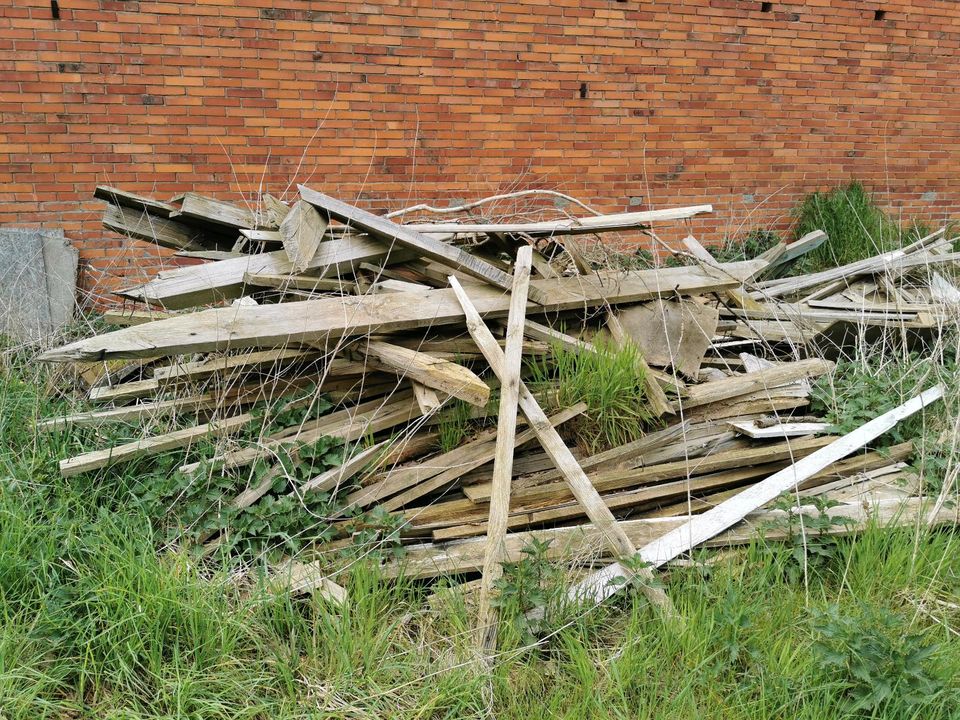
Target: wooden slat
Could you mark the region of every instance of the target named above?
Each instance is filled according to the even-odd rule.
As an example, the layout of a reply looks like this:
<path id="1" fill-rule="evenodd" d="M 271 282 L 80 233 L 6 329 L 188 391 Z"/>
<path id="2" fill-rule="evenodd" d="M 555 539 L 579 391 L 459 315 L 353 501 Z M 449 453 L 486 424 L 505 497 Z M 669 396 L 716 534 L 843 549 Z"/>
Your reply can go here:
<path id="1" fill-rule="evenodd" d="M 294 267 L 282 250 L 163 272 L 150 282 L 120 291 L 116 294 L 138 301 L 158 304 L 171 310 L 232 299 L 242 296 L 244 289 L 244 279 L 247 274 L 288 275 L 294 273 Z M 409 251 L 396 248 L 392 250 L 378 241 L 357 236 L 346 236 L 335 240 L 322 242 L 306 269 L 319 270 L 319 277 L 338 277 L 352 274 L 361 262 L 399 262 L 413 257 Z"/>
<path id="2" fill-rule="evenodd" d="M 532 248 L 524 245 L 517 253 L 507 326 L 503 373 L 499 376 L 501 381 L 501 391 L 487 535 L 487 544 L 478 601 L 478 629 L 480 649 L 487 657 L 495 651 L 497 634 L 497 612 L 491 601 L 494 584 L 502 575 L 501 559 L 503 539 L 506 534 L 510 500 L 510 485 L 512 480 L 523 342 L 523 330 L 532 262 Z"/>
<path id="3" fill-rule="evenodd" d="M 98 185 L 95 190 L 94 197 L 105 201 L 113 205 L 129 208 L 139 211 L 146 211 L 156 216 L 167 218 L 172 213 L 177 211 L 176 207 L 170 204 L 110 186 L 104 185 Z"/>
<path id="4" fill-rule="evenodd" d="M 813 358 L 790 363 L 783 363 L 760 371 L 742 374 L 689 387 L 688 395 L 677 403 L 685 409 L 721 401 L 755 392 L 765 392 L 777 387 L 802 379 L 813 378 L 831 372 L 835 364 L 829 361 Z"/>
<path id="5" fill-rule="evenodd" d="M 642 228 L 657 222 L 682 220 L 713 211 L 712 205 L 700 205 L 651 211 L 582 217 L 562 220 L 527 223 L 471 224 L 449 223 L 415 224 L 404 226 L 424 233 L 437 233 L 522 234 L 530 236 L 544 236 L 586 234 Z"/>
<path id="6" fill-rule="evenodd" d="M 193 192 L 186 192 L 183 197 L 177 217 L 205 223 L 210 223 L 227 228 L 236 229 L 256 227 L 256 219 L 254 213 L 249 208 L 206 197 Z"/>
<path id="7" fill-rule="evenodd" d="M 71 477 L 82 473 L 170 450 L 185 447 L 205 438 L 233 434 L 255 419 L 254 414 L 243 413 L 236 416 L 176 431 L 142 439 L 103 450 L 94 451 L 60 461 L 59 466 L 62 477 Z"/>
<path id="8" fill-rule="evenodd" d="M 491 264 L 441 240 L 418 232 L 407 226 L 403 226 L 301 185 L 299 187 L 301 198 L 322 210 L 332 217 L 352 227 L 361 229 L 386 242 L 396 242 L 424 256 L 460 270 L 502 289 L 510 290 L 512 277 Z M 540 293 L 531 289 L 530 297 L 540 303 Z"/>
<path id="9" fill-rule="evenodd" d="M 129 237 L 151 242 L 159 246 L 179 250 L 204 250 L 209 243 L 202 232 L 176 221 L 142 211 L 108 204 L 104 211 L 102 222 L 104 227 Z"/>
<path id="10" fill-rule="evenodd" d="M 39 357 L 44 360 L 104 359 L 114 357 L 136 357 L 243 348 L 269 348 L 326 341 L 343 336 L 462 323 L 465 316 L 452 290 L 436 290 L 422 293 L 391 293 L 367 296 L 350 296 L 262 306 L 217 308 L 100 335 L 47 351 Z M 528 308 L 528 312 L 579 309 L 601 305 L 635 302 L 678 292 L 697 293 L 735 285 L 737 273 L 750 271 L 754 264 L 747 262 L 725 266 L 732 277 L 720 280 L 698 268 L 675 268 L 647 271 L 598 273 L 589 276 L 532 281 L 547 299 L 542 306 Z M 479 287 L 473 291 L 478 312 L 487 317 L 503 317 L 509 309 L 509 297 L 494 288 Z"/>

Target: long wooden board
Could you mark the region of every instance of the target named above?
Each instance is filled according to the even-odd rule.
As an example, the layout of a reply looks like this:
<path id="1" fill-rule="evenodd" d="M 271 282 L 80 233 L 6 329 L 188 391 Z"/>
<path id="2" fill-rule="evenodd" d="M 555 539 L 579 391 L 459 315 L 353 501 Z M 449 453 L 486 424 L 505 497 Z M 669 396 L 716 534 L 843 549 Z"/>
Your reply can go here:
<path id="1" fill-rule="evenodd" d="M 396 293 L 330 298 L 274 305 L 217 308 L 108 333 L 47 351 L 39 357 L 48 361 L 137 357 L 244 348 L 270 348 L 324 341 L 332 338 L 464 322 L 465 316 L 452 289 L 410 293 Z M 546 298 L 541 307 L 530 305 L 528 312 L 560 311 L 639 301 L 679 293 L 702 293 L 738 285 L 737 276 L 750 271 L 755 265 L 753 261 L 726 265 L 723 279 L 702 269 L 685 267 L 628 272 L 608 272 L 587 276 L 531 281 Z M 477 310 L 484 317 L 503 317 L 509 309 L 509 297 L 494 288 L 479 287 L 470 290 Z"/>
<path id="2" fill-rule="evenodd" d="M 403 226 L 302 185 L 298 188 L 302 199 L 323 211 L 333 218 L 352 227 L 358 228 L 388 243 L 397 243 L 431 259 L 485 281 L 504 290 L 511 289 L 512 277 L 484 260 L 468 253 L 460 248 L 446 243 L 434 237 L 420 233 L 408 226 Z M 531 288 L 530 296 L 535 302 L 540 302 L 539 292 Z"/>

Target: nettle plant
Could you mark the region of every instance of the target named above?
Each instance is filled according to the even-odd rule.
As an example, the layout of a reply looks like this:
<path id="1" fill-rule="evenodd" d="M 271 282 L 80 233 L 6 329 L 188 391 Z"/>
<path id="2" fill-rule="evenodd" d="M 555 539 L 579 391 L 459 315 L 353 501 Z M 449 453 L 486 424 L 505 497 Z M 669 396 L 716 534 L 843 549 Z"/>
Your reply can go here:
<path id="1" fill-rule="evenodd" d="M 764 530 L 783 532 L 785 536 L 782 545 L 786 550 L 782 567 L 785 578 L 792 583 L 798 582 L 807 574 L 821 575 L 828 572 L 835 566 L 841 555 L 837 539 L 831 533 L 836 530 L 848 527 L 852 522 L 850 518 L 831 516 L 828 511 L 842 503 L 833 500 L 816 496 L 803 498 L 803 505 L 815 512 L 798 512 L 796 497 L 788 493 L 781 496 L 772 504 L 772 509 L 784 511 L 783 517 L 768 524 Z"/>
<path id="2" fill-rule="evenodd" d="M 844 703 L 847 709 L 874 717 L 909 717 L 932 701 L 945 686 L 945 681 L 930 671 L 930 660 L 937 650 L 937 645 L 926 643 L 921 635 L 904 631 L 904 620 L 889 611 L 861 603 L 852 614 L 844 611 L 834 603 L 823 610 L 813 610 L 810 619 L 816 638 L 812 648 L 826 674 L 844 685 Z"/>

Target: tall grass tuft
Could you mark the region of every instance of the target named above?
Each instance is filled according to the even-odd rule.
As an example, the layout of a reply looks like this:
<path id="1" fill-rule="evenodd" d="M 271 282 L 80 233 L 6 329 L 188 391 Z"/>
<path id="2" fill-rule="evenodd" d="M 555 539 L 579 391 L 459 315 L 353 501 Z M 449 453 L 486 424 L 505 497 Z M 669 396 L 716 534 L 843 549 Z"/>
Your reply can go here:
<path id="1" fill-rule="evenodd" d="M 874 201 L 860 183 L 853 182 L 844 187 L 839 187 L 829 192 L 816 192 L 807 196 L 795 211 L 796 222 L 795 233 L 797 238 L 816 230 L 822 230 L 828 234 L 828 241 L 804 257 L 798 265 L 796 272 L 812 272 L 849 263 L 885 252 L 900 245 L 901 231 L 899 226 L 875 205 Z"/>
<path id="2" fill-rule="evenodd" d="M 570 423 L 576 427 L 577 437 L 588 449 L 595 450 L 603 446 L 618 446 L 641 437 L 654 420 L 645 390 L 645 374 L 640 355 L 635 346 L 629 345 L 620 348 L 600 342 L 595 353 L 578 353 L 559 345 L 553 347 L 549 355 L 529 360 L 528 367 L 534 388 L 541 394 L 553 400 L 557 406 L 565 407 L 584 401 L 589 409 L 579 421 Z"/>

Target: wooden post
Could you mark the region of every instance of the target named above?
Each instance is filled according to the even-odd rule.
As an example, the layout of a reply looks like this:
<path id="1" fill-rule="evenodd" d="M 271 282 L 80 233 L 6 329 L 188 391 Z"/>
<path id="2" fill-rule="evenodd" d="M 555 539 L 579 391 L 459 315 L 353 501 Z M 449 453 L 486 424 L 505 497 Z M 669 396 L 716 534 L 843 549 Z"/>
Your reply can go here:
<path id="1" fill-rule="evenodd" d="M 524 246 L 518 250 L 515 268 L 511 301 L 507 324 L 504 371 L 500 376 L 501 391 L 489 513 L 486 550 L 479 595 L 478 630 L 480 650 L 489 661 L 496 648 L 497 634 L 497 612 L 491 601 L 492 586 L 502 575 L 501 561 L 503 540 L 507 530 L 516 432 L 525 315 L 532 260 L 532 247 Z"/>

